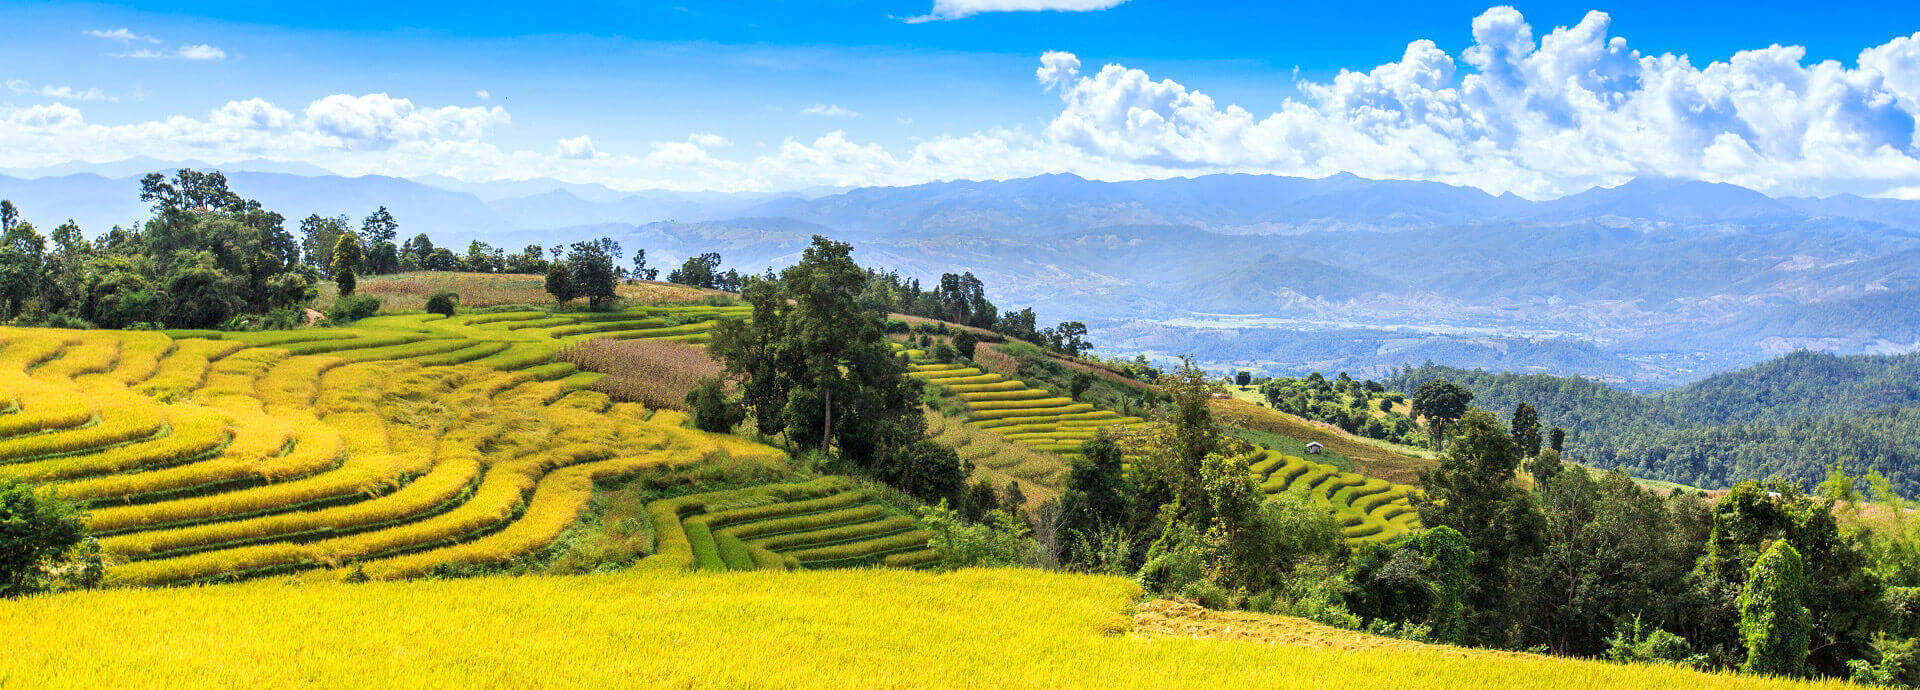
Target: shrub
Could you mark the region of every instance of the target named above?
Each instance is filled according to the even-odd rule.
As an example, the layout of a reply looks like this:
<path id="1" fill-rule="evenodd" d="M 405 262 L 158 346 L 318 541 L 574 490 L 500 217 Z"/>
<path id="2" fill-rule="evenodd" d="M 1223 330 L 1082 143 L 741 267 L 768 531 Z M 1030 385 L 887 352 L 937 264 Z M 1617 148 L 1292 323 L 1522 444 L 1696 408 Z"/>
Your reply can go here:
<path id="1" fill-rule="evenodd" d="M 1025 523 L 1006 511 L 998 510 L 990 512 L 986 520 L 976 523 L 966 521 L 943 501 L 936 505 L 921 508 L 918 520 L 921 529 L 931 535 L 927 542 L 929 548 L 941 554 L 941 566 L 950 569 L 973 567 L 1001 567 L 1019 565 L 1025 560 L 1027 530 Z"/>
<path id="2" fill-rule="evenodd" d="M 8 479 L 0 480 L 0 597 L 10 597 L 42 591 L 52 582 L 48 565 L 65 557 L 84 538 L 84 525 L 71 506 L 62 501 L 38 494 L 30 486 Z"/>
<path id="3" fill-rule="evenodd" d="M 379 311 L 382 301 L 378 298 L 366 295 L 350 295 L 340 297 L 327 312 L 328 320 L 337 323 L 346 323 L 372 316 Z"/>
<path id="4" fill-rule="evenodd" d="M 930 440 L 924 439 L 900 447 L 881 460 L 873 471 L 877 478 L 911 495 L 927 501 L 946 501 L 958 499 L 973 468 L 971 463 L 961 459 L 953 449 Z"/>
<path id="5" fill-rule="evenodd" d="M 946 363 L 952 363 L 959 355 L 958 351 L 951 345 L 945 342 L 941 342 L 934 345 L 931 350 L 931 355 L 937 362 Z"/>
<path id="6" fill-rule="evenodd" d="M 969 359 L 973 358 L 980 338 L 970 331 L 963 330 L 956 333 L 952 338 L 952 344 L 960 356 Z"/>
<path id="7" fill-rule="evenodd" d="M 727 398 L 722 380 L 717 377 L 707 377 L 685 396 L 686 408 L 691 412 L 693 425 L 700 430 L 715 433 L 728 433 L 745 419 L 745 411 L 742 405 Z"/>
<path id="8" fill-rule="evenodd" d="M 425 306 L 425 310 L 430 313 L 451 317 L 455 314 L 459 298 L 456 293 L 449 291 L 439 291 L 429 297 Z"/>

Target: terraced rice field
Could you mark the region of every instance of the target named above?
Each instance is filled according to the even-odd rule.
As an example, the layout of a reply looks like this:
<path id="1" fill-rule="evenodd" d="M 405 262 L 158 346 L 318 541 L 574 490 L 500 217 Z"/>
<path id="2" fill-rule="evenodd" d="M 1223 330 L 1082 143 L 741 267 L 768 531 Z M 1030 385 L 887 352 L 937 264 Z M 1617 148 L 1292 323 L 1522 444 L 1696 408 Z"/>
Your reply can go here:
<path id="1" fill-rule="evenodd" d="M 680 414 L 617 402 L 583 388 L 598 376 L 550 360 L 560 344 L 592 337 L 703 339 L 715 319 L 737 315 L 737 308 L 653 307 L 615 313 L 549 315 L 543 312 L 378 316 L 347 327 L 259 333 L 78 331 L 0 328 L 0 477 L 24 481 L 88 506 L 87 520 L 110 558 L 109 583 L 126 585 L 179 583 L 298 571 L 313 577 L 398 578 L 428 573 L 439 567 L 502 562 L 543 548 L 577 520 L 598 481 L 653 467 L 701 462 L 719 454 L 778 463 L 780 451 L 744 440 L 685 429 Z"/>
<path id="2" fill-rule="evenodd" d="M 1415 489 L 1351 472 L 1343 472 L 1332 466 L 1263 449 L 1250 466 L 1265 493 L 1272 494 L 1288 491 L 1302 492 L 1310 498 L 1329 506 L 1342 528 L 1343 536 L 1352 543 L 1381 542 L 1391 540 L 1418 528 L 1418 515 L 1410 500 Z"/>
<path id="3" fill-rule="evenodd" d="M 1092 438 L 1103 428 L 1142 421 L 1136 417 L 1128 417 L 1040 389 L 970 366 L 919 361 L 919 350 L 901 350 L 909 360 L 913 376 L 953 394 L 967 407 L 970 425 L 990 429 L 1009 439 L 1042 451 L 1061 453 L 1077 453 L 1082 443 Z"/>
<path id="4" fill-rule="evenodd" d="M 916 567 L 936 562 L 940 555 L 926 547 L 931 535 L 917 528 L 915 520 L 883 504 L 869 491 L 844 478 L 828 477 L 807 482 L 769 485 L 656 500 L 647 507 L 659 539 L 659 550 L 640 563 L 641 568 L 709 571 L 872 566 Z"/>

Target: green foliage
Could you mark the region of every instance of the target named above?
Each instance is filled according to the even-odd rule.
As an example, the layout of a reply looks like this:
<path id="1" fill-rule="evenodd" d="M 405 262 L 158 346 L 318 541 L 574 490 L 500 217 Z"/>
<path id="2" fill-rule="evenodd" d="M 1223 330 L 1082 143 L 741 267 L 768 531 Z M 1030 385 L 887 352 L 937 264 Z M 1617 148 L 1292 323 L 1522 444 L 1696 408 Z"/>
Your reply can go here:
<path id="1" fill-rule="evenodd" d="M 38 494 L 30 486 L 10 480 L 0 480 L 0 597 L 11 597 L 43 591 L 55 581 L 51 568 L 82 542 L 85 532 L 84 524 L 71 505 L 48 496 Z M 98 581 L 99 554 L 97 544 L 92 547 L 92 581 Z"/>
<path id="2" fill-rule="evenodd" d="M 952 336 L 952 344 L 959 356 L 968 359 L 973 358 L 979 342 L 979 337 L 970 331 L 960 330 Z"/>
<path id="3" fill-rule="evenodd" d="M 1880 634 L 1873 641 L 1871 659 L 1853 659 L 1848 662 L 1849 679 L 1855 683 L 1888 687 L 1913 687 L 1920 684 L 1920 639 L 1908 638 L 1896 638 Z"/>
<path id="4" fill-rule="evenodd" d="M 459 300 L 458 294 L 450 291 L 439 291 L 429 297 L 425 304 L 426 312 L 452 317 L 456 313 Z"/>
<path id="5" fill-rule="evenodd" d="M 1541 427 L 1537 413 L 1530 404 L 1521 403 L 1515 408 L 1511 423 L 1511 435 L 1523 456 L 1530 458 L 1536 456 L 1540 453 L 1542 445 Z"/>
<path id="6" fill-rule="evenodd" d="M 882 314 L 860 307 L 859 297 L 869 275 L 851 260 L 851 246 L 817 236 L 798 262 L 775 278 L 748 280 L 741 295 L 753 308 L 749 319 L 724 321 L 713 329 L 708 351 L 723 362 L 762 434 L 784 433 L 789 445 L 838 452 L 855 466 L 876 476 L 914 477 L 914 486 L 925 487 L 934 477 L 915 463 L 901 465 L 895 451 L 925 437 L 925 423 L 920 407 L 922 385 L 908 374 L 905 361 L 894 354 L 885 336 Z M 879 465 L 889 462 L 893 465 L 884 472 Z"/>
<path id="7" fill-rule="evenodd" d="M 956 348 L 946 342 L 940 342 L 933 345 L 930 354 L 933 359 L 937 362 L 944 363 L 953 363 L 959 354 Z"/>
<path id="8" fill-rule="evenodd" d="M 1029 542 L 1025 523 L 1007 511 L 995 509 L 983 522 L 969 522 L 949 507 L 944 500 L 934 505 L 922 507 L 918 519 L 919 528 L 932 535 L 927 546 L 941 555 L 940 565 L 946 569 L 1017 566 L 1024 562 Z"/>
<path id="9" fill-rule="evenodd" d="M 1783 539 L 1772 543 L 1754 564 L 1739 600 L 1740 630 L 1748 654 L 1742 670 L 1751 672 L 1799 677 L 1809 675 L 1808 655 L 1812 629 L 1811 615 L 1806 606 L 1809 588 L 1805 563 L 1800 553 Z"/>
<path id="10" fill-rule="evenodd" d="M 1635 476 L 1712 488 L 1782 476 L 1809 489 L 1823 479 L 1829 462 L 1848 457 L 1867 460 L 1888 476 L 1894 488 L 1910 496 L 1920 492 L 1920 388 L 1920 355 L 1844 356 L 1799 352 L 1660 394 L 1638 395 L 1587 379 L 1534 374 L 1493 373 L 1431 365 L 1400 370 L 1386 381 L 1391 388 L 1407 392 L 1434 378 L 1454 380 L 1473 392 L 1477 403 L 1490 409 L 1510 409 L 1523 401 L 1535 407 L 1543 424 L 1566 430 L 1559 445 L 1594 467 L 1619 469 Z"/>
<path id="11" fill-rule="evenodd" d="M 1355 552 L 1342 577 L 1355 586 L 1345 590 L 1345 607 L 1371 628 L 1381 623 L 1421 626 L 1428 640 L 1459 645 L 1465 633 L 1468 580 L 1474 555 L 1464 537 L 1451 527 L 1436 527 L 1388 544 L 1369 543 Z"/>
<path id="12" fill-rule="evenodd" d="M 695 428 L 712 433 L 729 433 L 745 419 L 745 410 L 738 402 L 730 399 L 726 394 L 723 381 L 717 377 L 708 377 L 701 380 L 699 384 L 687 393 L 685 400 L 686 409 L 691 412 L 691 420 Z"/>
<path id="13" fill-rule="evenodd" d="M 1502 425 L 1486 412 L 1474 409 L 1459 419 L 1457 435 L 1436 467 L 1421 473 L 1421 482 L 1427 491 L 1417 500 L 1422 524 L 1432 527 L 1449 527 L 1460 532 L 1475 554 L 1468 594 L 1468 624 L 1465 639 L 1473 642 L 1499 644 L 1509 637 L 1511 625 L 1520 615 L 1521 599 L 1509 595 L 1524 577 L 1524 565 L 1541 548 L 1542 517 L 1528 495 L 1513 482 L 1520 454 Z"/>
<path id="14" fill-rule="evenodd" d="M 959 457 L 955 449 L 930 440 L 921 440 L 894 449 L 871 468 L 874 477 L 924 501 L 960 501 L 964 498 L 966 477 L 972 473 L 972 463 Z"/>
<path id="15" fill-rule="evenodd" d="M 1621 663 L 1666 663 L 1704 668 L 1708 665 L 1705 655 L 1695 654 L 1685 638 L 1661 628 L 1643 625 L 1642 618 L 1635 616 L 1630 627 L 1621 626 L 1609 640 L 1604 658 Z"/>
<path id="16" fill-rule="evenodd" d="M 360 270 L 364 256 L 362 246 L 358 235 L 350 231 L 340 232 L 335 242 L 329 266 L 338 287 L 339 295 L 344 296 L 352 295 L 356 285 L 356 275 Z"/>
<path id="17" fill-rule="evenodd" d="M 1708 604 L 1695 615 L 1698 628 L 1687 636 L 1715 656 L 1732 660 L 1750 644 L 1743 627 L 1747 607 L 1742 604 L 1757 564 L 1777 542 L 1791 547 L 1811 589 L 1797 600 L 1811 612 L 1811 666 L 1818 674 L 1838 676 L 1846 673 L 1848 660 L 1866 657 L 1874 635 L 1886 619 L 1884 587 L 1871 571 L 1857 537 L 1841 531 L 1831 504 L 1805 496 L 1792 484 L 1775 480 L 1766 484 L 1748 482 L 1737 485 L 1714 505 L 1711 530 L 1691 579 Z"/>
<path id="18" fill-rule="evenodd" d="M 1438 379 L 1424 382 L 1411 394 L 1413 416 L 1427 418 L 1434 447 L 1439 447 L 1441 439 L 1445 439 L 1447 426 L 1462 417 L 1468 410 L 1474 394 L 1449 381 Z"/>
<path id="19" fill-rule="evenodd" d="M 328 320 L 339 325 L 372 316 L 378 312 L 382 302 L 377 298 L 367 295 L 352 295 L 338 298 L 327 313 Z"/>

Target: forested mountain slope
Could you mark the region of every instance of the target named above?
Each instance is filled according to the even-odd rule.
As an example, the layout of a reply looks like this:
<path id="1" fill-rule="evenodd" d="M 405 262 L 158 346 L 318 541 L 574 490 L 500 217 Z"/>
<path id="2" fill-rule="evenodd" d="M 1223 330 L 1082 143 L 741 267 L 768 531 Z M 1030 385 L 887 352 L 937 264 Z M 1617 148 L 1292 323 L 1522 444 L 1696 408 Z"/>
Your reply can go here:
<path id="1" fill-rule="evenodd" d="M 1823 478 L 1829 465 L 1841 460 L 1857 473 L 1873 467 L 1888 475 L 1904 494 L 1920 490 L 1920 355 L 1850 356 L 1797 352 L 1750 367 L 1711 377 L 1679 389 L 1651 395 L 1630 393 L 1584 378 L 1462 369 L 1432 364 L 1400 369 L 1385 381 L 1390 388 L 1409 392 L 1428 379 L 1445 378 L 1472 390 L 1476 406 L 1506 414 L 1522 401 L 1536 407 L 1544 424 L 1568 429 L 1568 449 L 1575 455 L 1599 467 L 1618 468 L 1638 476 L 1717 488 L 1736 481 L 1780 475 L 1810 486 Z"/>

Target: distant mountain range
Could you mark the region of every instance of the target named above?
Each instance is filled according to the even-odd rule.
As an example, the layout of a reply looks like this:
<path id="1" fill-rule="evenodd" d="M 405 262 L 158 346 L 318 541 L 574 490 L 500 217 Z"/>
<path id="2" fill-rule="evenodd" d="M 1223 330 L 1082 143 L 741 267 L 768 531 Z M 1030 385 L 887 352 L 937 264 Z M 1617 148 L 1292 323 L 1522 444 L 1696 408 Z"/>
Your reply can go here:
<path id="1" fill-rule="evenodd" d="M 973 271 L 1002 306 L 1036 306 L 1044 320 L 1088 321 L 1100 349 L 1111 353 L 1194 354 L 1209 365 L 1286 372 L 1347 370 L 1371 375 L 1429 358 L 1460 366 L 1583 374 L 1635 388 L 1665 387 L 1797 349 L 1884 354 L 1920 351 L 1920 202 L 1858 197 L 1775 198 L 1734 185 L 1649 177 L 1542 202 L 1430 182 L 1371 180 L 1345 174 L 1316 179 L 1247 174 L 1106 183 L 1064 174 L 1000 181 L 948 181 L 911 186 L 766 194 L 631 192 L 546 179 L 469 183 L 446 178 L 342 177 L 300 164 L 260 161 L 220 166 L 138 160 L 0 173 L 0 197 L 14 200 L 28 219 L 47 226 L 72 217 L 91 233 L 142 220 L 147 211 L 137 197 L 139 174 L 181 166 L 225 169 L 236 190 L 295 220 L 312 213 L 359 217 L 384 204 L 403 227 L 461 247 L 474 238 L 509 247 L 610 235 L 662 266 L 703 251 L 721 251 L 728 266 L 754 271 L 791 262 L 813 233 L 854 241 L 863 262 L 930 280 L 947 271 Z"/>

